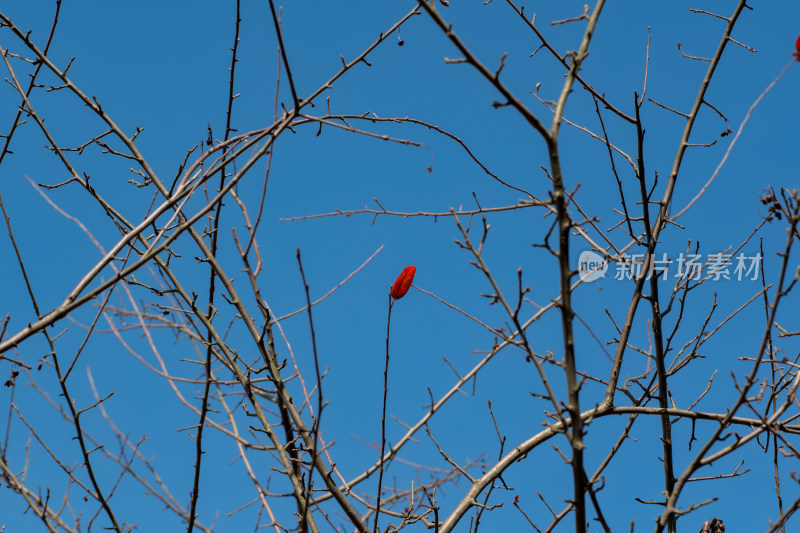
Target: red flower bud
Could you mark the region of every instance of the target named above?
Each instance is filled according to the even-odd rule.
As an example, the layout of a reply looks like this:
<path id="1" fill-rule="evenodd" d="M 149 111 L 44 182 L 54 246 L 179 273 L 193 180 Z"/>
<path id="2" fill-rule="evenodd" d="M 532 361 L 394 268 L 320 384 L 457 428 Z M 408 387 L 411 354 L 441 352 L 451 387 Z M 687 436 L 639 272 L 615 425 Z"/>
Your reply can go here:
<path id="1" fill-rule="evenodd" d="M 799 34 L 795 44 L 796 48 L 796 51 L 792 55 L 796 57 L 798 62 L 799 60 L 800 62 L 800 36 Z"/>
<path id="2" fill-rule="evenodd" d="M 403 270 L 394 283 L 391 288 L 390 295 L 395 299 L 399 299 L 405 296 L 411 286 L 416 270 L 415 266 L 406 266 Z"/>

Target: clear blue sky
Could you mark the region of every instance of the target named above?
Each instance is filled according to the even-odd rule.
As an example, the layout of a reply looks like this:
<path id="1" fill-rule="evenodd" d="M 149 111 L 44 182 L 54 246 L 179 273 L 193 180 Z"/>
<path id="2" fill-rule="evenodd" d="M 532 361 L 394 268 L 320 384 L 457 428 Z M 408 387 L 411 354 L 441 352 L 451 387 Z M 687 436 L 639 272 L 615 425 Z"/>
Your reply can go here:
<path id="1" fill-rule="evenodd" d="M 383 245 L 373 261 L 313 311 L 320 358 L 326 373 L 323 433 L 344 476 L 351 478 L 376 461 L 380 416 L 388 287 L 406 264 L 418 267 L 415 284 L 497 328 L 509 319 L 480 295 L 492 289 L 453 240 L 461 236 L 450 218 L 357 215 L 287 222 L 285 218 L 369 207 L 413 213 L 475 208 L 474 192 L 483 207 L 511 205 L 524 196 L 498 183 L 481 170 L 457 143 L 420 125 L 366 123 L 364 130 L 423 144 L 409 147 L 330 128 L 300 126 L 276 142 L 259 242 L 264 264 L 262 294 L 279 316 L 305 304 L 294 251 L 300 247 L 313 300 L 328 292 Z M 151 2 L 64 2 L 49 58 L 62 69 L 75 57 L 68 75 L 128 132 L 144 127 L 137 144 L 161 178 L 170 184 L 189 148 L 224 132 L 235 2 Z M 394 36 L 343 77 L 306 113 L 324 115 L 327 95 L 332 113 L 416 118 L 457 135 L 493 173 L 540 198 L 547 198 L 546 153 L 542 140 L 510 107 L 493 108 L 498 93 L 468 65 L 443 62 L 460 54 L 424 14 L 413 18 Z M 634 91 L 642 92 L 649 27 L 651 42 L 646 96 L 688 114 L 708 64 L 681 56 L 712 56 L 725 22 L 687 9 L 705 9 L 729 16 L 736 2 L 637 2 L 608 2 L 597 28 L 581 75 L 618 107 L 632 115 Z M 692 240 L 704 255 L 739 247 L 767 214 L 758 197 L 768 186 L 798 187 L 799 64 L 792 67 L 758 105 L 708 193 L 663 236 L 663 250 L 675 259 Z M 70 379 L 71 390 L 82 407 L 94 402 L 86 371 L 90 368 L 101 395 L 116 393 L 104 404 L 117 425 L 135 441 L 146 435 L 142 448 L 181 505 L 188 505 L 195 443 L 185 430 L 198 421 L 167 385 L 120 344 L 102 317 Z M 57 306 L 102 255 L 80 228 L 51 208 L 29 182 L 55 184 L 69 177 L 31 118 L 18 131 L 0 168 L 0 192 L 43 311 Z M 393 308 L 389 413 L 407 425 L 417 422 L 429 401 L 428 388 L 437 399 L 453 385 L 456 371 L 466 373 L 495 342 L 492 333 L 414 288 Z M 539 431 L 549 404 L 530 396 L 543 388 L 521 352 L 504 350 L 432 420 L 431 431 L 454 461 L 495 460 L 500 448 L 486 404 L 490 400 L 507 450 Z M 299 97 L 307 96 L 357 54 L 413 7 L 414 2 L 292 2 L 283 9 L 285 43 Z M 726 117 L 735 134 L 751 105 L 790 60 L 800 28 L 800 3 L 755 1 L 742 15 L 731 37 L 758 52 L 730 44 L 709 89 L 708 101 Z M 561 68 L 539 45 L 539 41 L 504 1 L 455 3 L 439 10 L 466 44 L 492 70 L 508 51 L 501 79 L 548 125 L 550 112 L 529 93 L 540 83 L 539 98 L 556 99 L 563 80 Z M 776 514 L 771 456 L 749 449 L 698 475 L 728 473 L 742 459 L 751 472 L 736 479 L 692 484 L 679 504 L 720 499 L 681 521 L 681 530 L 697 532 L 703 520 L 722 516 L 731 531 L 762 531 Z M 528 209 L 490 215 L 485 257 L 502 289 L 514 300 L 518 266 L 535 305 L 547 305 L 558 293 L 556 261 L 539 247 L 552 219 Z M 641 420 L 608 470 L 600 499 L 614 530 L 650 531 L 659 508 L 634 502 L 659 498 L 663 480 L 658 420 Z M 278 54 L 268 3 L 243 0 L 233 125 L 240 133 L 272 124 Z M 731 371 L 740 376 L 750 367 L 736 358 L 755 354 L 763 327 L 764 307 L 758 302 L 736 317 L 704 347 L 702 358 L 670 384 L 677 407 L 686 408 L 699 396 L 716 368 L 715 387 L 697 409 L 720 410 L 734 394 Z M 502 477 L 511 490 L 495 490 L 489 503 L 505 505 L 482 518 L 485 531 L 525 531 L 526 521 L 511 504 L 514 496 L 539 527 L 549 524 L 549 513 L 535 494 L 538 490 L 559 511 L 571 493 L 571 473 L 550 444 L 569 450 L 565 439 L 552 439 Z M 257 506 L 226 516 L 256 496 L 233 445 L 210 429 L 200 496 L 200 521 L 223 532 L 255 528 Z M 567 190 L 580 186 L 576 201 L 606 229 L 618 222 L 619 197 L 604 145 L 565 123 L 559 140 Z M 111 158 L 92 145 L 80 156 L 68 156 L 94 187 L 132 220 L 142 220 L 154 192 L 129 185 L 131 161 Z M 686 152 L 672 210 L 682 209 L 711 176 L 732 140 L 721 117 L 705 107 L 690 142 L 715 145 Z M 37 90 L 31 101 L 62 147 L 78 146 L 106 129 L 71 93 Z M 573 306 L 610 354 L 616 334 L 603 308 L 621 323 L 633 284 L 608 278 L 578 288 Z M 709 282 L 690 296 L 675 345 L 680 347 L 699 331 L 716 295 L 719 306 L 709 324 L 715 326 L 762 288 L 759 280 Z M 649 181 L 658 171 L 660 199 L 684 125 L 683 119 L 647 101 L 642 110 Z M 67 463 L 79 464 L 71 429 L 22 374 L 18 379 L 13 402 Z M 122 521 L 140 524 L 140 531 L 176 531 L 185 526 L 137 483 L 126 477 L 111 501 Z M 0 231 L 0 320 L 10 313 L 10 335 L 35 319 L 6 230 Z M 118 239 L 118 231 L 84 190 L 71 186 L 46 193 L 58 206 L 90 228 L 107 251 Z M 413 464 L 448 468 L 422 430 L 384 477 L 386 483 L 405 489 L 431 475 Z M 536 24 L 559 52 L 578 49 L 585 23 L 550 26 L 550 21 L 580 15 L 583 2 L 538 2 Z M 44 44 L 56 2 L 33 0 L 0 7 L 41 48 Z M 34 441 L 28 475 L 31 488 L 51 486 L 54 506 L 66 490 L 63 474 Z M 245 235 L 242 218 L 228 198 L 219 257 L 244 294 L 248 285 L 230 235 L 232 226 Z M 43 530 L 17 494 L 0 487 L 0 523 L 10 533 Z M 778 221 L 765 225 L 741 251 L 752 257 L 763 238 L 768 283 L 774 282 L 786 225 Z M 96 310 L 88 306 L 53 327 L 62 358 L 72 359 Z M 586 468 L 593 471 L 621 430 L 624 420 L 605 418 L 589 426 Z M 314 383 L 307 318 L 303 314 L 282 323 L 308 384 Z M 576 321 L 577 358 L 581 370 L 603 376 L 610 364 L 597 341 Z M 562 354 L 559 316 L 553 309 L 527 332 L 536 352 Z M 194 379 L 200 370 L 180 359 L 194 356 L 190 345 L 161 332 L 157 337 L 171 373 Z M 177 267 L 189 287 L 203 294 L 208 269 L 193 259 L 199 252 L 188 239 L 179 241 Z M 564 117 L 599 134 L 600 128 L 591 98 L 576 84 Z M 7 459 L 21 471 L 28 431 L 13 413 Z M 612 143 L 635 155 L 635 129 L 603 112 Z M 7 134 L 20 101 L 11 85 L 0 87 L 0 134 Z M 239 184 L 239 194 L 254 211 L 261 191 L 266 160 Z M 35 336 L 20 346 L 13 356 L 34 366 L 48 348 Z M 688 462 L 689 422 L 674 424 L 678 472 Z M 112 447 L 119 445 L 95 410 L 85 416 L 86 427 Z M 648 350 L 648 312 L 642 303 L 631 343 Z M 34 378 L 55 402 L 61 401 L 55 375 L 46 365 Z M 96 508 L 73 486 L 70 501 L 86 526 Z M 123 333 L 130 348 L 155 365 L 148 343 L 134 330 Z M 229 339 L 248 360 L 256 356 L 244 329 L 234 327 Z M 442 515 L 447 515 L 468 482 L 442 488 Z M 630 350 L 622 375 L 640 375 L 648 365 L 643 355 Z M 785 503 L 799 495 L 788 473 L 798 467 L 786 458 L 782 472 Z M 0 47 L 30 57 L 19 39 L 0 27 Z M 619 156 L 614 160 L 631 198 L 637 189 L 630 167 Z M 105 488 L 114 485 L 117 470 L 95 452 Z M 602 399 L 602 389 L 587 383 L 581 400 L 586 409 Z M 799 303 L 794 295 L 777 321 L 797 331 L 790 312 Z M 1 387 L 0 406 L 3 434 L 12 389 Z M 292 100 L 283 71 L 278 101 L 289 108 Z M 200 388 L 181 383 L 180 390 L 197 406 Z M 31 66 L 12 58 L 15 73 L 25 83 Z M 393 419 L 386 430 L 392 443 L 406 431 Z M 563 375 L 549 368 L 557 392 L 564 392 Z M 263 481 L 273 463 L 254 458 Z M 589 246 L 573 240 L 572 263 Z M 224 331 L 232 315 L 227 307 L 216 324 Z M 5 382 L 13 364 L 0 360 L 0 376 Z M 797 355 L 797 341 L 783 344 L 789 359 Z M 53 74 L 42 73 L 40 83 L 58 85 Z M 358 489 L 374 495 L 373 476 Z M 526 302 L 521 315 L 531 317 L 537 307 Z M 572 531 L 573 521 L 567 518 L 558 531 Z M 697 425 L 700 440 L 712 426 Z M 628 244 L 619 229 L 616 243 Z M 144 270 L 136 279 L 153 280 Z"/>

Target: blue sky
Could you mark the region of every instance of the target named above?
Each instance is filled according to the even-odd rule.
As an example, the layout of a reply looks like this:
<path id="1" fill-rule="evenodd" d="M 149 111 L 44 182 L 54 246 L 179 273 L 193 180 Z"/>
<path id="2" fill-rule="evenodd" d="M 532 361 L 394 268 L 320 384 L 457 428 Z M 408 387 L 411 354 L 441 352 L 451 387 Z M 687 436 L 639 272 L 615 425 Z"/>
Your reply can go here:
<path id="1" fill-rule="evenodd" d="M 365 268 L 313 310 L 321 365 L 325 368 L 323 434 L 344 476 L 351 478 L 376 461 L 380 419 L 388 287 L 406 264 L 417 266 L 416 284 L 494 327 L 505 327 L 508 316 L 482 296 L 492 289 L 453 240 L 461 237 L 451 218 L 356 215 L 291 221 L 286 218 L 378 206 L 407 213 L 474 209 L 476 196 L 482 207 L 512 205 L 524 195 L 493 180 L 452 139 L 414 124 L 362 123 L 363 130 L 422 144 L 406 146 L 328 127 L 300 126 L 277 139 L 258 239 L 265 268 L 260 278 L 264 297 L 279 316 L 294 311 L 306 302 L 294 254 L 300 247 L 313 300 L 326 293 L 382 247 Z M 171 183 L 190 148 L 224 132 L 235 3 L 231 2 L 144 2 L 125 4 L 98 2 L 64 3 L 49 58 L 68 73 L 128 134 L 143 126 L 137 145 L 163 181 Z M 425 14 L 414 17 L 400 31 L 334 84 L 306 113 L 324 115 L 328 96 L 333 114 L 411 117 L 442 128 L 464 141 L 483 164 L 507 182 L 545 199 L 551 186 L 540 165 L 548 165 L 543 140 L 510 107 L 493 108 L 498 93 L 471 66 L 443 62 L 460 55 Z M 688 113 L 708 64 L 681 56 L 712 56 L 725 23 L 687 8 L 730 14 L 735 2 L 610 2 L 602 14 L 581 75 L 618 107 L 632 115 L 634 91 L 642 92 L 650 28 L 647 98 Z M 793 65 L 753 112 L 726 163 L 706 194 L 663 236 L 661 247 L 672 259 L 699 240 L 703 255 L 738 247 L 767 215 L 758 197 L 769 187 L 797 187 L 798 65 Z M 102 317 L 70 379 L 71 392 L 81 406 L 94 402 L 86 370 L 90 369 L 101 396 L 115 392 L 105 405 L 114 422 L 142 448 L 182 506 L 188 504 L 195 444 L 185 429 L 198 421 L 165 383 L 130 353 L 155 365 L 154 355 L 138 329 L 123 332 L 128 352 Z M 18 130 L 0 167 L 0 193 L 42 310 L 56 307 L 102 255 L 77 225 L 57 213 L 30 183 L 62 183 L 68 176 L 32 119 Z M 456 372 L 467 373 L 494 343 L 492 333 L 414 288 L 392 311 L 389 413 L 407 425 L 417 422 L 429 401 L 453 387 Z M 491 464 L 501 451 L 487 405 L 490 401 L 507 450 L 540 431 L 548 403 L 530 396 L 543 388 L 523 353 L 506 348 L 434 417 L 429 428 L 448 456 L 463 464 L 481 457 Z M 308 95 L 357 54 L 413 7 L 414 2 L 296 2 L 283 8 L 283 33 L 298 95 Z M 731 37 L 757 51 L 728 45 L 706 99 L 727 118 L 735 134 L 751 105 L 789 62 L 800 27 L 800 4 L 788 1 L 756 2 L 742 14 Z M 464 42 L 492 70 L 508 51 L 501 80 L 548 125 L 551 113 L 531 93 L 539 82 L 538 97 L 556 100 L 564 80 L 561 68 L 539 45 L 538 40 L 506 3 L 496 0 L 438 8 Z M 542 242 L 550 224 L 540 209 L 492 213 L 484 256 L 502 290 L 514 301 L 519 267 L 532 290 L 521 314 L 527 318 L 558 295 L 557 262 L 548 252 L 530 245 Z M 734 479 L 692 483 L 679 503 L 720 500 L 680 520 L 688 532 L 716 515 L 743 531 L 763 530 L 776 515 L 771 452 L 749 447 L 697 475 L 728 473 L 743 459 L 750 473 Z M 663 489 L 658 420 L 641 418 L 608 471 L 600 499 L 614 530 L 649 531 L 659 509 L 632 499 L 658 499 Z M 279 56 L 268 4 L 243 0 L 233 124 L 239 134 L 272 124 Z M 741 376 L 750 366 L 736 358 L 756 352 L 765 320 L 760 300 L 732 319 L 670 387 L 678 407 L 688 408 L 717 369 L 714 387 L 697 409 L 723 410 L 735 392 L 730 372 Z M 495 490 L 489 502 L 504 506 L 481 517 L 486 531 L 525 530 L 525 518 L 510 504 L 515 495 L 539 528 L 548 525 L 550 514 L 535 494 L 540 491 L 557 510 L 571 494 L 571 473 L 550 444 L 568 450 L 566 440 L 552 439 L 502 477 L 511 490 Z M 200 500 L 200 522 L 224 532 L 256 527 L 257 506 L 227 516 L 256 495 L 231 442 L 209 429 Z M 581 184 L 575 201 L 606 230 L 618 222 L 619 195 L 604 145 L 565 123 L 560 134 L 561 159 L 568 191 Z M 101 194 L 134 222 L 143 219 L 155 190 L 130 186 L 132 163 L 91 147 L 69 158 Z M 719 164 L 733 137 L 715 111 L 704 107 L 690 141 L 714 146 L 688 149 L 672 203 L 675 213 L 694 197 Z M 78 146 L 107 129 L 71 93 L 38 89 L 31 102 L 61 146 Z M 622 322 L 633 284 L 608 278 L 578 287 L 573 307 L 611 354 L 616 333 L 605 311 Z M 697 333 L 717 296 L 713 328 L 762 288 L 761 280 L 709 282 L 691 294 L 675 344 L 680 347 Z M 684 119 L 648 101 L 642 107 L 648 184 L 658 171 L 660 198 L 684 127 Z M 15 405 L 69 465 L 80 461 L 71 428 L 22 374 L 13 393 Z M 121 519 L 148 531 L 181 529 L 181 521 L 127 477 L 110 500 Z M 35 319 L 6 230 L 0 231 L 0 316 L 10 314 L 9 335 Z M 83 222 L 107 251 L 120 234 L 85 190 L 73 185 L 45 192 L 62 209 Z M 403 488 L 428 479 L 429 472 L 409 464 L 448 468 L 423 430 L 389 470 L 384 482 Z M 537 26 L 560 52 L 578 49 L 585 22 L 551 26 L 549 22 L 581 14 L 581 1 L 536 4 Z M 0 8 L 42 48 L 51 23 L 55 2 L 29 1 Z M 229 197 L 218 258 L 253 305 L 230 232 L 246 233 L 242 217 Z M 752 257 L 763 238 L 767 283 L 775 283 L 786 223 L 776 220 L 763 226 L 741 251 Z M 200 376 L 190 344 L 163 330 L 153 333 L 171 372 L 188 379 Z M 73 358 L 96 311 L 96 301 L 54 325 L 62 358 Z M 193 241 L 181 238 L 174 266 L 187 286 L 202 294 L 209 274 Z M 49 487 L 60 502 L 66 486 L 62 473 L 34 441 L 28 475 L 30 487 Z M 618 436 L 625 419 L 595 420 L 587 434 L 587 468 L 593 470 Z M 9 532 L 43 530 L 17 494 L 0 489 L 0 522 Z M 308 384 L 314 382 L 307 318 L 302 314 L 281 323 Z M 527 332 L 536 353 L 563 353 L 559 315 L 552 309 Z M 576 322 L 578 368 L 602 377 L 611 363 L 588 330 Z M 591 98 L 576 85 L 564 117 L 595 132 L 601 131 Z M 29 432 L 13 413 L 7 457 L 18 471 L 23 468 Z M 262 190 L 266 159 L 239 183 L 238 194 L 254 212 Z M 604 111 L 609 136 L 622 150 L 635 155 L 635 129 Z M 0 133 L 7 134 L 20 101 L 12 86 L 0 86 Z M 674 425 L 678 472 L 694 454 L 688 448 L 691 424 L 681 420 Z M 33 368 L 48 349 L 42 338 L 32 337 L 12 352 Z M 106 421 L 94 410 L 84 422 L 110 449 L 118 446 Z M 643 303 L 630 343 L 647 350 L 649 316 Z M 34 380 L 56 402 L 62 401 L 54 373 L 45 365 Z M 798 468 L 788 457 L 780 462 L 785 503 L 799 496 L 789 472 Z M 228 339 L 249 359 L 256 355 L 244 328 L 235 324 Z M 85 526 L 96 509 L 73 486 L 70 499 Z M 622 376 L 643 374 L 648 362 L 642 354 L 629 350 Z M 631 168 L 619 156 L 614 160 L 630 199 L 638 190 Z M 442 488 L 442 513 L 447 515 L 469 483 Z M 29 58 L 23 44 L 6 28 L 0 28 L 0 47 Z M 797 295 L 790 295 L 777 322 L 794 331 Z M 586 409 L 602 399 L 602 389 L 588 382 L 581 398 Z M 105 487 L 113 486 L 118 468 L 97 459 Z M 293 102 L 282 70 L 278 109 Z M 200 388 L 181 383 L 178 388 L 196 406 Z M 15 74 L 25 83 L 31 66 L 12 58 Z M 557 393 L 564 392 L 564 374 L 548 368 Z M 386 429 L 392 443 L 406 432 L 393 420 Z M 780 340 L 786 357 L 797 357 L 797 341 Z M 264 481 L 273 463 L 252 454 Z M 234 314 L 226 307 L 215 324 L 224 331 Z M 13 390 L 2 387 L 0 405 L 6 413 Z M 589 246 L 574 238 L 571 261 Z M 153 299 L 147 291 L 133 288 L 138 303 Z M 697 423 L 696 436 L 709 435 L 713 426 Z M 358 489 L 374 495 L 374 475 Z M 57 85 L 54 75 L 42 72 L 39 83 Z M 620 229 L 610 233 L 617 244 L 628 244 Z M 14 365 L 0 360 L 3 382 Z M 289 347 L 279 340 L 280 357 L 288 357 Z M 136 278 L 153 282 L 152 273 L 143 270 Z M 111 305 L 131 305 L 115 293 Z M 474 218 L 472 239 L 477 239 L 480 219 Z M 558 531 L 571 531 L 573 521 L 565 520 Z M 287 517 L 292 505 L 275 504 Z"/>

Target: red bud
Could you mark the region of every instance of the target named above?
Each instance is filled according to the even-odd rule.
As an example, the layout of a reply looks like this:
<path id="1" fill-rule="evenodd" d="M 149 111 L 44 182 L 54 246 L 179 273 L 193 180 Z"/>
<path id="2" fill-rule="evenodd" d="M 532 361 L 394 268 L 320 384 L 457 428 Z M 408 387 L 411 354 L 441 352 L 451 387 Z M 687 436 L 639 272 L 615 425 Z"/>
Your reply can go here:
<path id="1" fill-rule="evenodd" d="M 798 62 L 799 60 L 800 62 L 800 36 L 799 34 L 795 44 L 796 48 L 796 50 L 792 55 L 796 57 Z"/>
<path id="2" fill-rule="evenodd" d="M 416 270 L 415 266 L 406 266 L 401 273 L 391 288 L 390 295 L 395 299 L 399 299 L 405 296 L 411 286 Z"/>

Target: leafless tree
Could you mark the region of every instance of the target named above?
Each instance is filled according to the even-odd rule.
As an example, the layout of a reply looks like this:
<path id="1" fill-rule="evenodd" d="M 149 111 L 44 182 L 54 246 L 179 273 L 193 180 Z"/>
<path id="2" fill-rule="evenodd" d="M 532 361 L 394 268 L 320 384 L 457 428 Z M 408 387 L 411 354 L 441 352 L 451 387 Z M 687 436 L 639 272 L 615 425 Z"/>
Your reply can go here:
<path id="1" fill-rule="evenodd" d="M 693 94 L 690 107 L 651 85 L 651 37 L 648 27 L 631 29 L 641 46 L 622 55 L 641 58 L 641 85 L 624 96 L 598 85 L 586 67 L 611 59 L 593 48 L 595 33 L 611 23 L 604 0 L 583 7 L 567 1 L 556 9 L 565 16 L 545 23 L 513 0 L 488 0 L 482 6 L 420 0 L 387 25 L 359 18 L 357 27 L 376 36 L 325 76 L 296 58 L 291 45 L 301 38 L 283 18 L 303 18 L 302 7 L 263 3 L 259 18 L 245 18 L 237 0 L 223 26 L 230 44 L 224 129 L 207 127 L 207 138 L 180 154 L 146 155 L 150 124 L 124 126 L 104 102 L 107 97 L 70 74 L 83 59 L 56 60 L 62 1 L 55 1 L 48 35 L 38 35 L 0 8 L 0 47 L 5 75 L 0 190 L 4 226 L 0 355 L 8 398 L 0 463 L 0 532 L 25 519 L 46 531 L 132 530 L 152 523 L 203 531 L 248 527 L 276 531 L 479 531 L 622 531 L 654 527 L 656 532 L 737 530 L 737 517 L 755 513 L 767 531 L 786 531 L 800 502 L 797 486 L 798 349 L 797 298 L 800 196 L 792 184 L 776 183 L 742 209 L 763 209 L 761 221 L 728 249 L 714 255 L 691 237 L 690 215 L 721 189 L 714 184 L 757 106 L 796 61 L 793 57 L 756 100 L 736 99 L 748 111 L 735 127 L 711 95 L 718 71 L 757 50 L 733 36 L 743 17 L 770 18 L 739 0 L 717 5 L 718 12 L 690 9 L 717 43 L 704 52 L 677 45 Z M 487 206 L 482 193 L 450 187 L 454 199 L 440 208 L 390 206 L 383 197 L 360 210 L 342 206 L 278 219 L 272 195 L 303 195 L 311 186 L 282 161 L 283 143 L 321 143 L 338 131 L 365 148 L 379 143 L 432 157 L 440 143 L 465 161 L 500 201 Z M 442 367 L 418 361 L 400 380 L 397 353 L 411 350 L 396 320 L 407 320 L 405 290 L 388 290 L 400 270 L 379 270 L 374 247 L 323 291 L 298 244 L 291 260 L 277 252 L 275 232 L 339 230 L 341 222 L 361 227 L 372 222 L 385 237 L 402 223 L 417 241 L 455 240 L 451 268 L 480 303 L 418 280 L 413 294 L 426 323 L 461 323 L 465 333 L 414 351 L 431 354 L 447 349 Z M 428 87 L 428 95 L 408 90 L 404 110 L 431 94 L 441 99 L 459 90 L 527 135 L 501 164 L 472 132 L 444 126 L 423 115 L 385 116 L 357 105 L 366 83 L 385 83 L 370 68 L 411 47 L 409 34 L 447 47 L 443 71 L 470 74 L 468 87 Z M 271 123 L 245 129 L 240 95 L 259 91 L 242 81 L 242 52 L 255 38 L 244 22 L 275 39 L 274 56 L 249 56 L 249 67 L 275 64 Z M 464 18 L 477 8 L 503 21 L 512 51 L 494 57 Z M 769 495 L 771 508 L 713 507 L 723 489 L 741 479 Z M 665 121 L 681 124 L 668 162 L 652 162 L 644 130 Z M 755 248 L 759 262 L 749 266 L 747 292 L 717 293 L 715 282 L 739 273 L 732 264 Z M 588 158 L 616 204 L 588 193 L 568 158 Z M 379 293 L 361 294 L 366 311 L 354 311 L 338 292 L 368 275 L 381 279 Z M 598 297 L 592 281 L 613 264 L 621 278 L 605 302 Z M 338 405 L 365 401 L 367 389 L 383 415 L 366 420 Z M 342 368 L 377 359 L 383 372 L 365 383 Z M 691 265 L 663 262 L 667 242 L 684 242 L 681 257 L 707 257 Z M 701 151 L 719 162 L 710 177 L 693 168 L 689 151 Z M 735 326 L 742 341 L 738 354 L 718 339 Z M 474 456 L 464 455 L 458 442 L 494 443 Z M 190 453 L 192 469 L 173 468 L 157 455 L 180 460 Z M 284 178 L 292 190 L 275 193 L 267 182 Z M 23 172 L 6 171 L 24 150 L 27 155 Z M 37 203 L 20 206 L 20 190 L 36 193 Z M 491 42 L 503 47 L 504 32 L 491 30 Z M 414 61 L 443 58 L 437 47 Z M 315 50 L 336 57 L 339 42 Z M 765 453 L 771 468 L 769 484 L 762 477 Z M 577 261 L 581 250 L 596 260 L 591 266 Z M 320 335 L 331 323 L 347 332 Z M 538 254 L 535 277 L 525 258 Z M 345 83 L 346 111 L 336 102 Z M 57 218 L 64 224 L 17 222 Z M 73 280 L 65 262 L 82 269 Z M 163 157 L 178 171 L 166 176 Z M 419 180 L 434 175 L 432 161 Z M 362 200 L 355 184 L 348 197 Z M 412 387 L 427 391 L 422 403 Z"/>

